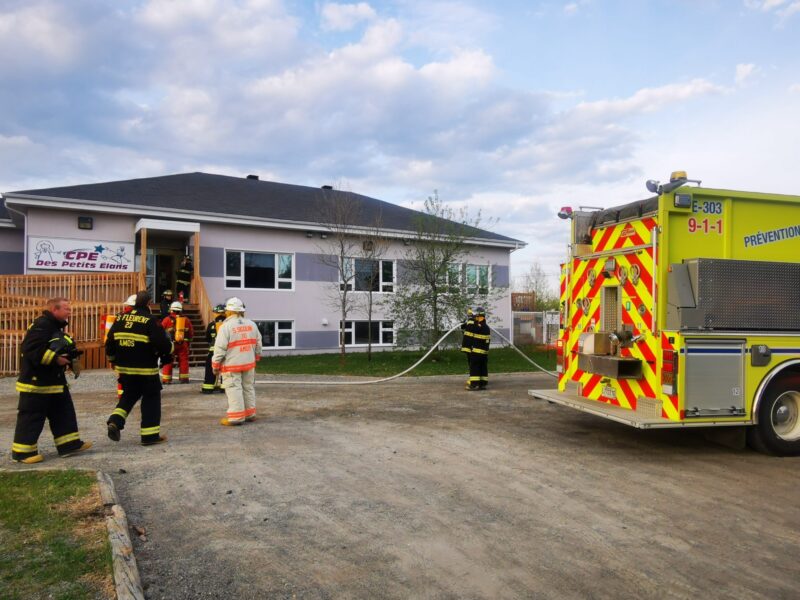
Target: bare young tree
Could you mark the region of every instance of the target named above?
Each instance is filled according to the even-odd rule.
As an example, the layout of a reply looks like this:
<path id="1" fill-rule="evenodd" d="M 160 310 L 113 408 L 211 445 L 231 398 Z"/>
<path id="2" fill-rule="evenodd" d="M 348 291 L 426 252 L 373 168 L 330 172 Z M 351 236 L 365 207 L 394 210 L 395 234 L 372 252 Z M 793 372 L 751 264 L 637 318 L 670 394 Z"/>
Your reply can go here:
<path id="1" fill-rule="evenodd" d="M 355 279 L 352 257 L 360 251 L 360 240 L 353 235 L 353 227 L 358 223 L 361 212 L 361 202 L 356 195 L 348 191 L 323 188 L 321 201 L 318 208 L 319 220 L 326 227 L 325 238 L 318 246 L 320 253 L 319 259 L 322 264 L 332 269 L 336 274 L 336 280 L 331 282 L 327 296 L 329 305 L 338 311 L 340 320 L 339 324 L 340 354 L 342 364 L 346 360 L 345 325 L 349 315 L 355 306 L 353 291 Z"/>
<path id="2" fill-rule="evenodd" d="M 462 320 L 467 308 L 475 304 L 491 304 L 499 294 L 489 279 L 491 270 L 489 265 L 471 265 L 472 271 L 468 272 L 463 262 L 470 252 L 467 238 L 480 234 L 481 214 L 471 218 L 466 208 L 456 209 L 444 204 L 435 191 L 425 202 L 424 212 L 417 221 L 416 230 L 409 242 L 396 290 L 387 300 L 387 306 L 400 332 L 399 343 L 428 345 L 439 339 L 451 324 Z"/>
<path id="3" fill-rule="evenodd" d="M 520 291 L 534 294 L 535 306 L 535 310 L 550 310 L 558 307 L 558 299 L 552 289 L 547 275 L 538 260 L 534 260 L 529 269 L 525 274 L 518 278 L 517 285 Z"/>

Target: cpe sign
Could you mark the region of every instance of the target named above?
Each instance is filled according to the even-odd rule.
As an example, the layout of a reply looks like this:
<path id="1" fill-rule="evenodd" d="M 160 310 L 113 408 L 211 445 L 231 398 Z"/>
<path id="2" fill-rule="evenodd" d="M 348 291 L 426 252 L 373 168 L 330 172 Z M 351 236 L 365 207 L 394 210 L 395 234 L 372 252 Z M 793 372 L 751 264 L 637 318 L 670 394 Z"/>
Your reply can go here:
<path id="1" fill-rule="evenodd" d="M 109 272 L 107 271 L 133 272 L 134 243 L 122 242 L 45 238 L 28 236 L 27 269 L 35 269 Z"/>

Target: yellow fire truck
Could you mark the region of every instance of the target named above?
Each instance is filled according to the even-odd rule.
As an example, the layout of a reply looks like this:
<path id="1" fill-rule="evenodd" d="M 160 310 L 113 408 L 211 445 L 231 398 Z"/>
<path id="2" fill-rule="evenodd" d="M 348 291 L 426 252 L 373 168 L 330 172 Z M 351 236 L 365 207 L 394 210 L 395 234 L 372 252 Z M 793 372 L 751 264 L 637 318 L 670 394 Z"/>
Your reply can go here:
<path id="1" fill-rule="evenodd" d="M 668 183 L 646 182 L 653 197 L 608 209 L 561 209 L 559 216 L 571 221 L 572 232 L 569 257 L 561 273 L 561 323 L 557 351 L 558 390 L 529 390 L 530 395 L 640 428 L 745 426 L 748 445 L 760 451 L 780 455 L 800 455 L 800 197 L 704 188 L 681 172 L 675 172 Z"/>

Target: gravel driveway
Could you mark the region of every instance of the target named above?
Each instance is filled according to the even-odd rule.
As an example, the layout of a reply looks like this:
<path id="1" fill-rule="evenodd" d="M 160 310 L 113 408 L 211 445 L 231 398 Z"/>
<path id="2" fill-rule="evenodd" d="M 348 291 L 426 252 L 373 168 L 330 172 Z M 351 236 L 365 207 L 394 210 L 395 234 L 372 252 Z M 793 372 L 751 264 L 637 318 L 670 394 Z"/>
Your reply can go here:
<path id="1" fill-rule="evenodd" d="M 148 599 L 242 598 L 798 598 L 800 588 L 800 459 L 773 458 L 714 445 L 696 430 L 643 432 L 527 397 L 527 388 L 552 385 L 552 379 L 532 374 L 494 375 L 489 393 L 465 392 L 462 377 L 407 378 L 376 386 L 260 385 L 259 421 L 234 429 L 216 424 L 225 409 L 224 395 L 200 396 L 198 383 L 165 389 L 162 425 L 170 443 L 146 448 L 137 443 L 139 408 L 119 444 L 106 439 L 104 422 L 115 401 L 112 375 L 105 373 L 83 375 L 73 388 L 83 437 L 96 443 L 90 453 L 64 460 L 56 458 L 48 430 L 39 441 L 47 460 L 41 466 L 90 467 L 111 473 L 131 523 L 146 529 L 147 541 L 133 540 Z M 0 444 L 10 447 L 16 408 L 11 381 L 0 381 Z"/>

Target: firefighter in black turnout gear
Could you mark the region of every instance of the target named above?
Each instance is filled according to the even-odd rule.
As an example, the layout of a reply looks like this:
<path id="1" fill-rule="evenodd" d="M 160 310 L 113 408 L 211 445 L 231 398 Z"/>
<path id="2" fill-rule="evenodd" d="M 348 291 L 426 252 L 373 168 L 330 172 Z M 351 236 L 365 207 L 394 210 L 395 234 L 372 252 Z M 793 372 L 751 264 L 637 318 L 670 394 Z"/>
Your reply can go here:
<path id="1" fill-rule="evenodd" d="M 77 377 L 80 372 L 80 354 L 72 338 L 63 332 L 72 310 L 66 298 L 55 298 L 47 301 L 47 310 L 30 325 L 21 346 L 21 364 L 16 389 L 20 394 L 17 419 L 12 449 L 12 460 L 28 464 L 41 462 L 44 458 L 38 451 L 38 440 L 46 420 L 48 419 L 58 453 L 64 457 L 86 450 L 91 447 L 91 442 L 83 442 L 80 437 L 75 410 L 66 379 L 65 370 L 69 366 Z"/>
<path id="2" fill-rule="evenodd" d="M 194 269 L 192 259 L 188 256 L 184 256 L 182 259 L 176 274 L 176 289 L 178 296 L 178 300 L 182 303 L 188 303 L 190 300 L 190 288 Z"/>
<path id="3" fill-rule="evenodd" d="M 105 347 L 106 353 L 119 377 L 123 391 L 116 407 L 107 421 L 108 437 L 114 441 L 119 441 L 121 432 L 134 405 L 141 398 L 141 424 L 140 433 L 142 445 L 152 445 L 166 441 L 166 436 L 160 435 L 161 405 L 161 384 L 159 374 L 159 357 L 164 362 L 171 362 L 172 343 L 160 324 L 159 318 L 151 314 L 149 308 L 150 296 L 147 291 L 137 292 L 134 310 L 119 317 L 110 329 Z"/>
<path id="4" fill-rule="evenodd" d="M 217 333 L 221 324 L 225 319 L 225 304 L 219 304 L 214 307 L 215 318 L 209 323 L 206 333 L 206 340 L 209 346 L 205 364 L 205 368 L 204 381 L 201 388 L 203 394 L 225 393 L 221 386 L 221 379 L 214 375 L 212 367 L 212 360 Z"/>
<path id="5" fill-rule="evenodd" d="M 466 320 L 462 323 L 460 327 L 463 333 L 462 336 L 461 350 L 465 355 L 469 369 L 471 351 L 473 342 L 472 334 L 472 330 L 474 323 L 473 310 L 468 307 Z M 469 380 L 465 383 L 469 386 Z"/>
<path id="6" fill-rule="evenodd" d="M 467 386 L 468 390 L 485 390 L 488 384 L 488 356 L 490 341 L 490 329 L 486 322 L 485 315 L 485 310 L 481 307 L 477 307 L 474 312 L 474 323 L 469 329 L 472 340 L 472 344 L 469 356 L 469 364 L 470 374 Z"/>
<path id="7" fill-rule="evenodd" d="M 174 302 L 172 290 L 166 290 L 162 293 L 162 297 L 160 303 L 160 315 L 162 319 L 168 316 L 170 311 L 169 310 L 170 305 Z"/>

